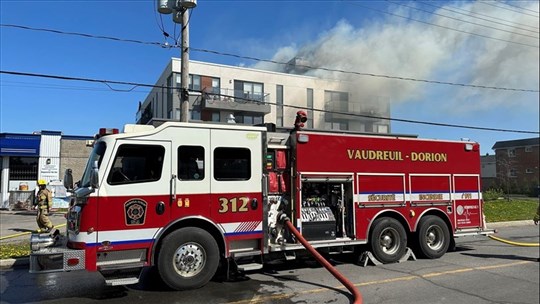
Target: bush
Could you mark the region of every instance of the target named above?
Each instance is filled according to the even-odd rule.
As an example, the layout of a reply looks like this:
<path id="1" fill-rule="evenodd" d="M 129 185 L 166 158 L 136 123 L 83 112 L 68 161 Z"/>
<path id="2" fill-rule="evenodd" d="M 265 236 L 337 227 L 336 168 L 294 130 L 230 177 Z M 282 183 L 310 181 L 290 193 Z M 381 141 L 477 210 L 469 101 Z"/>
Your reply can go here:
<path id="1" fill-rule="evenodd" d="M 483 198 L 485 201 L 489 201 L 496 200 L 499 198 L 504 196 L 504 191 L 503 193 L 502 189 L 490 189 L 488 190 L 483 192 Z"/>

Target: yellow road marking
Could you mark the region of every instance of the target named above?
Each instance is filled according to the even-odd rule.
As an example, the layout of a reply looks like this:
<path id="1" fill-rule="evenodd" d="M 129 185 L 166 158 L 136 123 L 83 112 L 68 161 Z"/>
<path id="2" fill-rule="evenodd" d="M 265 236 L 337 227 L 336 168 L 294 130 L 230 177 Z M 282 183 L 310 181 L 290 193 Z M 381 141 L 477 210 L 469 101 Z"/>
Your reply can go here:
<path id="1" fill-rule="evenodd" d="M 494 265 L 464 268 L 446 271 L 429 273 L 421 275 L 414 275 L 378 280 L 353 284 L 356 286 L 365 286 L 390 283 L 414 280 L 421 278 L 429 278 L 446 275 L 459 274 L 479 270 L 483 270 L 496 269 L 521 265 L 531 263 L 530 261 L 519 261 L 510 263 Z M 333 287 L 313 289 L 302 291 L 296 293 L 262 296 L 257 295 L 251 299 L 232 302 L 226 302 L 229 304 L 258 303 L 287 298 L 304 294 L 310 294 L 330 291 L 330 289 L 346 289 L 343 285 Z"/>
<path id="2" fill-rule="evenodd" d="M 37 232 L 35 231 L 26 231 L 28 232 L 24 232 L 16 234 L 0 237 L 0 240 L 9 239 L 9 238 L 13 238 L 25 235 L 30 234 L 33 232 Z M 54 226 L 54 228 L 57 228 L 62 227 L 67 225 L 65 224 L 62 224 Z"/>

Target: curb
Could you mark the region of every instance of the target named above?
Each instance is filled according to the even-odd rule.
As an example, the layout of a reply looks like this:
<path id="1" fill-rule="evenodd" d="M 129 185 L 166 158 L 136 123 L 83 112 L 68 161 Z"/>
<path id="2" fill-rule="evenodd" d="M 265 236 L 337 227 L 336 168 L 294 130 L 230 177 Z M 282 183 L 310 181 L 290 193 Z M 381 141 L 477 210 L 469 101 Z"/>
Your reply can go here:
<path id="1" fill-rule="evenodd" d="M 29 257 L 20 257 L 22 258 L 10 259 L 4 259 L 0 260 L 0 269 L 4 270 L 19 267 L 28 266 L 29 264 Z"/>
<path id="2" fill-rule="evenodd" d="M 29 257 L 20 257 L 22 258 L 10 259 L 4 259 L 0 260 L 0 269 L 4 270 L 7 269 L 25 266 L 29 266 Z M 520 221 L 498 222 L 486 223 L 487 229 L 504 227 L 519 226 L 525 226 L 533 224 L 532 220 L 522 220 Z"/>
<path id="3" fill-rule="evenodd" d="M 511 221 L 505 222 L 493 222 L 489 223 L 489 221 L 486 225 L 488 229 L 493 228 L 507 227 L 516 226 L 523 226 L 534 225 L 534 223 L 532 219 L 530 220 Z"/>

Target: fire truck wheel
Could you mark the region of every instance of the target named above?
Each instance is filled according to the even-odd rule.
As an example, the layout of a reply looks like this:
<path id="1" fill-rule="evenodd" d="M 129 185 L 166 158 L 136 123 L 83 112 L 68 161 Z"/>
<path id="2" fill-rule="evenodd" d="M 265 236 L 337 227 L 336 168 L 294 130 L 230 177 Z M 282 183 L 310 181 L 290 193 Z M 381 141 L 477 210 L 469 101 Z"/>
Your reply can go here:
<path id="1" fill-rule="evenodd" d="M 446 223 L 440 218 L 436 216 L 430 215 L 424 217 L 420 220 L 419 227 L 417 234 L 419 252 L 420 256 L 431 259 L 441 258 L 447 251 L 450 245 L 450 234 Z"/>
<path id="2" fill-rule="evenodd" d="M 174 231 L 163 239 L 161 249 L 158 256 L 158 270 L 164 282 L 173 289 L 180 290 L 184 290 L 195 289 L 204 286 L 213 277 L 217 270 L 219 262 L 219 251 L 218 246 L 214 238 L 207 231 L 194 227 L 187 227 Z"/>
<path id="3" fill-rule="evenodd" d="M 406 232 L 402 225 L 396 219 L 385 217 L 376 220 L 373 224 L 370 236 L 370 243 L 372 252 L 376 259 L 383 263 L 393 263 L 398 261 L 406 252 L 407 238 Z"/>

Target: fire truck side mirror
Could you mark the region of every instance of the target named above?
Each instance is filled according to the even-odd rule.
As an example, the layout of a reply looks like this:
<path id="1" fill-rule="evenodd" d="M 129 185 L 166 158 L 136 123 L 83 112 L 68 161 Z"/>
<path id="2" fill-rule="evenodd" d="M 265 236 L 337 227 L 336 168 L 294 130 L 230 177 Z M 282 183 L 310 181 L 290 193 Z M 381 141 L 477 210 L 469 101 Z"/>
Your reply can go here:
<path id="1" fill-rule="evenodd" d="M 64 186 L 68 191 L 72 191 L 73 189 L 73 182 L 72 169 L 67 168 L 65 172 L 63 182 Z"/>

